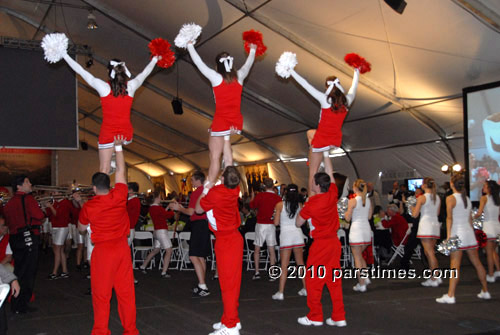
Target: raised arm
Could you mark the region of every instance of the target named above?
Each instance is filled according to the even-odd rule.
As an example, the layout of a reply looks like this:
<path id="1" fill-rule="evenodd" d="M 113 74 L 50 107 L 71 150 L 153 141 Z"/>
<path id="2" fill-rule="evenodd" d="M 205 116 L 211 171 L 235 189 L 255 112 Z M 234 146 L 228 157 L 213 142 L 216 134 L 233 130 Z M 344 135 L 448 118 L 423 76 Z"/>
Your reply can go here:
<path id="1" fill-rule="evenodd" d="M 255 59 L 256 49 L 256 45 L 252 44 L 250 48 L 250 51 L 248 56 L 244 64 L 237 72 L 238 81 L 242 86 L 244 81 L 248 75 L 251 68 L 253 64 Z"/>
<path id="2" fill-rule="evenodd" d="M 319 91 L 316 89 L 311 85 L 301 76 L 294 70 L 291 70 L 291 75 L 297 82 L 300 85 L 315 99 L 320 103 L 322 108 L 330 108 L 331 105 L 327 102 L 327 97 L 323 92 Z"/>
<path id="3" fill-rule="evenodd" d="M 210 68 L 204 63 L 191 42 L 190 44 L 186 45 L 191 58 L 198 69 L 211 83 L 213 87 L 217 86 L 221 84 L 223 80 L 222 76 L 214 70 Z"/>
<path id="4" fill-rule="evenodd" d="M 123 136 L 121 135 L 115 137 L 115 147 L 116 161 L 115 184 L 120 183 L 126 184 L 127 183 L 125 167 L 125 163 L 123 151 L 122 146 L 123 141 L 125 140 Z"/>
<path id="5" fill-rule="evenodd" d="M 136 90 L 142 85 L 146 78 L 150 75 L 154 68 L 158 60 L 158 56 L 154 56 L 144 70 L 133 79 L 129 81 L 128 80 L 127 87 L 128 95 L 132 97 L 134 96 Z"/>
<path id="6" fill-rule="evenodd" d="M 108 95 L 111 89 L 109 85 L 105 82 L 95 77 L 87 71 L 67 54 L 63 56 L 64 59 L 71 68 L 84 79 L 85 82 L 97 91 L 100 97 L 104 97 Z"/>
<path id="7" fill-rule="evenodd" d="M 355 98 L 356 93 L 359 81 L 359 77 L 360 73 L 358 68 L 356 68 L 354 72 L 353 80 L 350 88 L 346 96 L 348 106 L 350 106 L 354 100 Z"/>
<path id="8" fill-rule="evenodd" d="M 325 157 L 324 155 L 324 162 L 325 174 L 326 172 L 329 176 L 331 180 L 331 183 L 335 184 L 335 179 L 333 173 L 334 175 L 333 166 L 330 158 L 327 154 Z M 347 184 L 347 180 L 346 178 L 346 182 Z"/>

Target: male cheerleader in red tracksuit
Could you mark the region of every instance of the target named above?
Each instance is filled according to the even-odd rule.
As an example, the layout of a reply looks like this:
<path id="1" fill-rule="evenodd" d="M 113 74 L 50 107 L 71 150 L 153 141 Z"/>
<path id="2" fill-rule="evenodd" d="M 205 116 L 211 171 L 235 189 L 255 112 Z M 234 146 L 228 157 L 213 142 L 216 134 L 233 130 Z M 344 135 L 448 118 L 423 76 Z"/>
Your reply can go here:
<path id="1" fill-rule="evenodd" d="M 323 322 L 323 316 L 321 298 L 324 285 L 327 285 L 331 298 L 333 307 L 332 316 L 325 321 L 328 325 L 341 327 L 346 326 L 341 279 L 333 276 L 335 269 L 340 270 L 341 245 L 337 235 L 339 224 L 337 205 L 338 193 L 333 176 L 333 171 L 330 159 L 325 157 L 325 169 L 327 173 L 321 172 L 314 174 L 313 191 L 317 194 L 310 197 L 296 218 L 296 226 L 300 227 L 309 219 L 311 219 L 311 230 L 310 234 L 313 242 L 309 250 L 309 255 L 307 261 L 306 279 L 307 303 L 310 311 L 306 316 L 298 318 L 298 323 L 307 326 L 321 326 Z"/>
<path id="2" fill-rule="evenodd" d="M 238 314 L 238 304 L 241 282 L 243 246 L 243 239 L 238 230 L 241 222 L 238 207 L 240 175 L 234 166 L 227 166 L 222 175 L 222 184 L 215 186 L 209 191 L 207 195 L 203 194 L 198 198 L 195 210 L 198 214 L 206 212 L 209 223 L 209 227 L 214 233 L 216 237 L 215 251 L 217 262 L 217 267 L 223 303 L 223 314 L 220 323 L 213 324 L 213 328 L 217 330 L 209 335 L 239 335 L 240 324 Z"/>
<path id="3" fill-rule="evenodd" d="M 118 302 L 118 310 L 124 330 L 123 334 L 135 335 L 139 333 L 136 327 L 136 312 L 134 282 L 130 249 L 127 242 L 130 226 L 126 205 L 128 193 L 125 174 L 125 165 L 122 144 L 125 137 L 115 138 L 116 164 L 115 185 L 114 189 L 110 189 L 110 180 L 107 174 L 99 172 L 93 175 L 92 182 L 96 197 L 84 204 L 79 217 L 79 232 L 85 232 L 90 224 L 91 239 L 95 246 L 91 257 L 91 286 L 94 315 L 93 335 L 110 334 L 108 326 L 112 292 L 114 288 Z"/>

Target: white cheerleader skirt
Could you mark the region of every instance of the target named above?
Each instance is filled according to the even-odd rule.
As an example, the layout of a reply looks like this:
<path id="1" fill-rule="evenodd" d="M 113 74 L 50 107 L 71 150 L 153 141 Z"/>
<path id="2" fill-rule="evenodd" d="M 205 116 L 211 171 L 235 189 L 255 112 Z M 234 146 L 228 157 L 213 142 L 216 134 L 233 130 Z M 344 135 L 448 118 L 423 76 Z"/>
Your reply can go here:
<path id="1" fill-rule="evenodd" d="M 368 221 L 361 222 L 359 221 L 353 221 L 350 227 L 349 236 L 349 244 L 352 246 L 371 245 L 372 241 L 372 233 L 371 228 Z"/>
<path id="2" fill-rule="evenodd" d="M 166 229 L 162 229 L 158 230 L 154 230 L 154 248 L 158 249 L 160 248 L 166 250 L 164 249 L 172 248 L 172 244 L 170 239 L 168 235 L 168 230 Z"/>
<path id="3" fill-rule="evenodd" d="M 60 246 L 64 245 L 69 233 L 69 227 L 53 227 L 52 230 L 52 244 Z"/>
<path id="4" fill-rule="evenodd" d="M 498 235 L 500 234 L 500 222 L 498 221 L 485 221 L 483 224 L 483 230 L 487 237 L 487 240 L 496 240 Z"/>
<path id="5" fill-rule="evenodd" d="M 453 223 L 451 231 L 451 237 L 456 236 L 460 239 L 461 243 L 459 250 L 464 250 L 478 248 L 477 241 L 472 227 L 467 221 L 460 224 Z"/>
<path id="6" fill-rule="evenodd" d="M 291 227 L 289 228 L 282 228 L 280 232 L 280 250 L 304 247 L 305 243 L 304 242 L 304 238 L 301 228 Z"/>
<path id="7" fill-rule="evenodd" d="M 417 238 L 426 239 L 424 238 L 439 239 L 440 237 L 440 224 L 436 216 L 435 218 L 426 216 L 420 218 L 417 234 Z"/>

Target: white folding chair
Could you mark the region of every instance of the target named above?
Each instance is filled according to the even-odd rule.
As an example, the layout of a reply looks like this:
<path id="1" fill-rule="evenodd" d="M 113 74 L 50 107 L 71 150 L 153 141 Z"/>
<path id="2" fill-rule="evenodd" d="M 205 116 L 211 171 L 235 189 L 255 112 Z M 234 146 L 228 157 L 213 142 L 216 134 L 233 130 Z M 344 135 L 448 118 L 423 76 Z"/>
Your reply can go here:
<path id="1" fill-rule="evenodd" d="M 255 242 L 255 232 L 248 232 L 246 233 L 245 234 L 245 243 L 247 250 L 246 258 L 247 264 L 247 271 L 255 269 L 253 257 L 254 253 L 254 248 L 250 248 L 249 245 L 249 241 Z M 259 258 L 259 265 L 263 263 L 264 263 L 264 267 L 262 269 L 266 272 L 268 267 L 269 261 L 269 254 L 267 251 L 267 246 L 265 249 L 261 247 Z M 263 256 L 265 252 L 266 256 Z"/>
<path id="2" fill-rule="evenodd" d="M 187 265 L 192 263 L 191 262 L 189 258 L 189 244 L 191 232 L 179 232 L 178 234 L 179 242 L 178 242 L 181 254 L 181 259 L 180 270 L 194 270 L 194 268 L 187 267 L 189 266 Z"/>
<path id="3" fill-rule="evenodd" d="M 153 233 L 148 231 L 135 231 L 134 241 L 132 242 L 133 258 L 133 269 L 137 269 L 136 263 L 140 261 L 142 265 L 142 263 L 146 257 L 145 256 L 147 253 L 153 250 L 154 244 Z M 136 259 L 136 254 L 140 251 L 142 256 L 140 260 Z M 149 265 L 148 269 L 152 268 L 154 264 L 154 259 L 152 259 Z M 138 245 L 137 241 L 143 241 L 139 244 L 145 244 L 143 245 Z"/>
<path id="4" fill-rule="evenodd" d="M 347 268 L 352 260 L 351 259 L 352 257 L 350 249 L 347 243 L 347 239 L 345 230 L 340 228 L 337 232 L 337 235 L 341 244 L 341 248 L 342 254 L 340 259 L 340 263 L 342 268 Z"/>
<path id="5" fill-rule="evenodd" d="M 394 244 L 391 248 L 393 252 L 393 254 L 388 263 L 386 264 L 389 265 L 392 263 L 392 262 L 397 256 L 402 257 L 404 256 L 404 251 L 405 245 L 409 236 L 411 232 L 411 227 L 409 227 L 404 237 L 398 246 L 394 246 Z"/>

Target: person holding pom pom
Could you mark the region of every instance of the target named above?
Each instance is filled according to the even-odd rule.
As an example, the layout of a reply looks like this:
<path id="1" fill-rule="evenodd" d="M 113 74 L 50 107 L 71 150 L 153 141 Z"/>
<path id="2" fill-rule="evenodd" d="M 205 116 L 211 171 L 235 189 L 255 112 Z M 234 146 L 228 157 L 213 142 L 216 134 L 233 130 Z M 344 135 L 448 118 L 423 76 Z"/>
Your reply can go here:
<path id="1" fill-rule="evenodd" d="M 110 61 L 108 67 L 109 75 L 108 82 L 96 78 L 86 70 L 72 58 L 67 53 L 67 37 L 65 41 L 65 47 L 56 47 L 62 44 L 60 36 L 65 34 L 48 34 L 42 43 L 45 53 L 45 58 L 52 63 L 57 62 L 62 57 L 74 71 L 82 77 L 86 83 L 98 92 L 101 102 L 103 118 L 98 142 L 100 166 L 99 171 L 108 174 L 110 173 L 114 142 L 114 137 L 118 135 L 124 135 L 125 139 L 123 144 L 126 145 L 132 142 L 133 130 L 130 118 L 130 113 L 135 93 L 152 71 L 158 61 L 162 59 L 162 56 L 154 56 L 144 70 L 133 79 L 129 81 L 131 74 L 124 63 L 118 59 L 114 59 Z M 57 52 L 60 55 L 53 55 Z"/>
<path id="2" fill-rule="evenodd" d="M 308 93 L 320 103 L 321 107 L 319 123 L 317 129 L 312 129 L 307 132 L 308 141 L 311 147 L 309 157 L 309 190 L 313 189 L 314 174 L 318 171 L 323 157 L 329 159 L 329 149 L 341 147 L 342 135 L 341 128 L 349 108 L 354 100 L 358 84 L 360 71 L 355 67 L 354 75 L 351 87 L 346 94 L 337 77 L 333 76 L 327 77 L 325 81 L 326 91 L 322 92 L 316 89 L 310 84 L 292 68 L 290 74 Z"/>
<path id="3" fill-rule="evenodd" d="M 230 140 L 230 135 L 235 134 L 240 134 L 243 126 L 243 118 L 240 111 L 242 90 L 244 81 L 248 75 L 255 59 L 257 48 L 256 44 L 247 42 L 247 47 L 249 47 L 249 54 L 243 66 L 237 72 L 233 67 L 233 58 L 228 52 L 221 52 L 216 57 L 216 70 L 211 69 L 204 63 L 195 49 L 194 44 L 201 31 L 201 27 L 193 24 L 184 25 L 175 41 L 177 47 L 187 48 L 192 60 L 198 69 L 210 82 L 212 86 L 216 103 L 215 113 L 210 130 L 209 144 L 210 156 L 210 164 L 208 178 L 204 185 L 205 195 L 216 182 L 220 169 L 220 156 L 223 155 L 225 167 L 233 165 L 232 151 Z"/>

